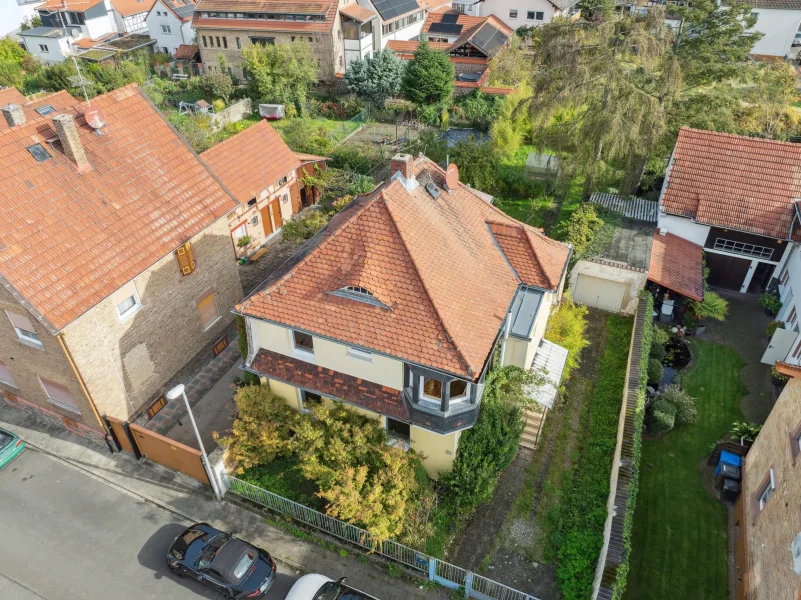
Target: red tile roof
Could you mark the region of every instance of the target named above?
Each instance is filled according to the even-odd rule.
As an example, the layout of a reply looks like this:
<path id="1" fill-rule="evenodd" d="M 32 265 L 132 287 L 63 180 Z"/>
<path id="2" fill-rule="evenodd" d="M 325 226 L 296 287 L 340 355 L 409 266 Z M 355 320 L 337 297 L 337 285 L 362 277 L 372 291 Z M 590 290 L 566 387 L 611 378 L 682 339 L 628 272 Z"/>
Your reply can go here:
<path id="1" fill-rule="evenodd" d="M 452 9 L 448 4 L 428 13 L 424 22 L 422 30 L 423 33 L 429 32 L 430 28 L 433 23 L 439 23 L 445 15 L 457 15 L 457 19 L 456 23 L 463 26 L 460 37 L 464 36 L 469 33 L 473 33 L 480 26 L 487 22 L 491 23 L 500 30 L 508 34 L 512 34 L 515 31 L 494 15 L 474 17 Z"/>
<path id="2" fill-rule="evenodd" d="M 250 364 L 251 368 L 259 373 L 286 383 L 331 397 L 407 422 L 409 417 L 400 395 L 399 391 L 309 363 L 267 350 L 261 349 Z"/>
<path id="3" fill-rule="evenodd" d="M 194 29 L 219 28 L 270 31 L 295 31 L 306 32 L 310 31 L 327 32 L 333 29 L 338 0 L 302 1 L 296 2 L 284 0 L 200 0 L 196 6 L 193 21 Z M 235 12 L 326 15 L 326 21 L 273 21 L 249 19 L 205 18 L 199 16 L 199 12 Z"/>
<path id="4" fill-rule="evenodd" d="M 661 236 L 657 228 L 653 237 L 648 275 L 648 279 L 673 291 L 699 302 L 703 300 L 704 290 L 703 267 L 703 247 L 670 233 Z"/>
<path id="5" fill-rule="evenodd" d="M 83 12 L 94 6 L 103 2 L 105 0 L 46 0 L 41 4 L 35 7 L 37 11 L 46 10 L 67 10 L 73 12 Z M 65 4 L 68 8 L 63 8 Z"/>
<path id="6" fill-rule="evenodd" d="M 143 12 L 149 12 L 155 3 L 156 0 L 110 0 L 115 10 L 123 16 L 129 16 Z"/>
<path id="7" fill-rule="evenodd" d="M 360 22 L 365 22 L 378 15 L 376 12 L 370 9 L 357 4 L 354 4 L 341 8 L 339 12 L 344 15 Z"/>
<path id="8" fill-rule="evenodd" d="M 497 243 L 523 283 L 536 287 L 553 290 L 558 287 L 569 252 L 568 246 L 547 237 L 539 230 L 522 223 L 503 221 L 488 220 L 487 223 Z"/>
<path id="9" fill-rule="evenodd" d="M 181 44 L 176 50 L 174 57 L 177 60 L 192 60 L 196 56 L 199 51 L 199 47 L 196 45 L 191 45 Z"/>
<path id="10" fill-rule="evenodd" d="M 27 103 L 27 99 L 16 87 L 8 87 L 0 90 L 0 106 L 5 106 L 9 104 L 14 104 L 23 105 Z"/>
<path id="11" fill-rule="evenodd" d="M 319 156 L 305 153 L 295 152 L 295 156 L 303 163 L 311 162 L 326 161 L 332 160 L 329 157 Z"/>
<path id="12" fill-rule="evenodd" d="M 196 9 L 193 19 L 193 28 L 199 31 L 205 29 L 225 29 L 271 31 L 308 32 L 327 32 L 333 30 L 333 21 L 317 22 L 276 21 L 236 19 L 200 18 Z"/>
<path id="13" fill-rule="evenodd" d="M 525 257 L 513 257 L 517 268 L 513 271 L 491 234 L 488 222 L 519 228 L 521 224 L 490 205 L 461 183 L 451 191 L 444 190 L 444 170 L 424 157 L 414 166 L 418 186 L 410 192 L 396 176 L 369 194 L 357 198 L 264 285 L 237 308 L 244 314 L 329 337 L 451 373 L 472 378 L 479 377 L 520 283 L 542 282 L 547 289 L 556 290 L 569 253 L 566 245 L 547 240 L 533 228 L 523 227 L 527 242 L 533 244 L 538 264 L 525 264 Z M 366 287 L 384 307 L 329 294 L 346 286 Z M 425 190 L 425 182 L 433 182 L 442 191 L 437 201 Z M 548 272 L 534 274 L 544 264 Z M 525 272 L 526 281 L 514 271 Z M 559 274 L 551 267 L 559 263 Z"/>
<path id="14" fill-rule="evenodd" d="M 67 92 L 65 90 L 42 96 L 32 101 L 26 101 L 22 105 L 27 124 L 36 121 L 43 121 L 52 118 L 53 114 L 42 116 L 35 110 L 49 103 L 57 112 L 76 106 L 79 101 Z M 10 129 L 5 119 L 0 118 L 0 132 Z"/>
<path id="15" fill-rule="evenodd" d="M 57 135 L 51 121 L 52 115 L 0 132 L 0 164 L 4 173 L 4 185 L 0 187 L 0 273 L 53 325 L 51 329 L 59 330 L 237 206 L 235 202 L 135 84 L 92 99 L 92 106 L 102 109 L 107 120 L 101 136 L 86 126 L 83 116 L 86 106 L 74 100 L 72 112 L 91 169 L 79 172 L 57 143 L 47 143 Z M 41 144 L 51 157 L 39 164 L 26 149 L 35 143 Z"/>
<path id="16" fill-rule="evenodd" d="M 801 197 L 801 145 L 686 128 L 682 128 L 679 134 L 660 206 L 668 213 L 693 218 L 699 223 L 744 231 L 781 239 L 790 239 L 794 211 L 793 200 Z"/>
<path id="17" fill-rule="evenodd" d="M 202 153 L 201 157 L 209 166 L 212 171 L 236 198 L 241 204 L 246 204 L 258 194 L 277 182 L 280 178 L 288 175 L 301 166 L 301 162 L 279 135 L 266 120 L 263 120 Z"/>

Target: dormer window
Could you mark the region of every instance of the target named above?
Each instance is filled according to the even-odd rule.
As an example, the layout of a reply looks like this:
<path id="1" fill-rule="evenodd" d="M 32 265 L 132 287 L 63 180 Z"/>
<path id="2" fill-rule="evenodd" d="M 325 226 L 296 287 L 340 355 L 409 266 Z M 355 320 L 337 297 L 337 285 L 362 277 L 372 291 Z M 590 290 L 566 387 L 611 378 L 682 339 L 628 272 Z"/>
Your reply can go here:
<path id="1" fill-rule="evenodd" d="M 389 309 L 389 307 L 378 299 L 371 291 L 366 288 L 359 286 L 347 286 L 329 293 L 331 294 L 342 297 L 387 309 Z"/>

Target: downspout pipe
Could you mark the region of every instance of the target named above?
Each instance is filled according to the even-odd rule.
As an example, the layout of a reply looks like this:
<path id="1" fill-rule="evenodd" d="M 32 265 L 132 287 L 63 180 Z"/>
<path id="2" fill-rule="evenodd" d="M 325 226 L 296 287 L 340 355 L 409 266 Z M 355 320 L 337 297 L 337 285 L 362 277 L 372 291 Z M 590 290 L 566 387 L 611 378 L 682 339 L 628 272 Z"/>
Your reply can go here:
<path id="1" fill-rule="evenodd" d="M 506 346 L 510 331 L 511 325 L 511 311 L 508 311 L 506 318 L 506 323 L 504 333 L 503 343 L 501 347 L 500 365 L 501 367 L 505 366 L 504 362 L 505 356 L 505 352 Z"/>

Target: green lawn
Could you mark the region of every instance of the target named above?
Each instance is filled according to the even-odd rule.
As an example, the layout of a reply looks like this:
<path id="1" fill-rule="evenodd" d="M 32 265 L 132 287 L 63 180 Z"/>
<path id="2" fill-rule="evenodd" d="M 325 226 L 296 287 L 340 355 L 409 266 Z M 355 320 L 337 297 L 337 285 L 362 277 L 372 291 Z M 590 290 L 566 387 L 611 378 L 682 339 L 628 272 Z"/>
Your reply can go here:
<path id="1" fill-rule="evenodd" d="M 699 422 L 675 430 L 656 440 L 645 440 L 643 444 L 638 497 L 633 529 L 631 559 L 626 598 L 633 600 L 662 600 L 666 598 L 684 598 L 696 600 L 728 600 L 727 533 L 727 510 L 702 486 L 700 466 L 707 456 L 711 445 L 723 437 L 733 421 L 743 419 L 738 402 L 747 391 L 738 376 L 744 364 L 734 348 L 692 339 L 693 365 L 682 378 L 682 387 L 697 400 Z"/>
<path id="2" fill-rule="evenodd" d="M 335 143 L 340 141 L 363 124 L 362 122 L 347 120 L 337 120 L 320 118 L 314 119 L 305 119 L 322 125 L 334 141 Z M 291 123 L 298 119 L 304 119 L 304 117 L 299 117 L 295 119 L 284 119 L 276 121 L 272 121 L 271 124 L 279 133 Z"/>

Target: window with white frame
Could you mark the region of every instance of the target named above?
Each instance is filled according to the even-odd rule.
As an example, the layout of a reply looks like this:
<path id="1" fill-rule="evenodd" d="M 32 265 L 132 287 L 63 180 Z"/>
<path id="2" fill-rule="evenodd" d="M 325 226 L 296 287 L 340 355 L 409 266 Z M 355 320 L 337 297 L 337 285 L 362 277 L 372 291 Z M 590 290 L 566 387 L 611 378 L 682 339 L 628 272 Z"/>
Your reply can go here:
<path id="1" fill-rule="evenodd" d="M 0 361 L 0 382 L 13 387 L 17 387 L 16 382 L 3 361 Z"/>
<path id="2" fill-rule="evenodd" d="M 300 406 L 302 412 L 308 413 L 313 406 L 324 406 L 322 395 L 304 390 L 300 390 Z"/>
<path id="3" fill-rule="evenodd" d="M 468 8 L 466 4 L 456 3 L 452 3 L 451 6 L 453 9 L 461 13 L 466 14 L 467 12 L 467 8 Z"/>
<path id="4" fill-rule="evenodd" d="M 143 12 L 124 17 L 123 22 L 124 30 L 129 33 L 132 33 L 146 28 L 146 20 L 145 22 L 146 12 Z"/>
<path id="5" fill-rule="evenodd" d="M 512 19 L 517 19 L 518 17 L 518 10 L 514 9 L 510 9 L 512 10 L 509 10 L 509 18 Z"/>
<path id="6" fill-rule="evenodd" d="M 161 28 L 162 29 L 162 33 L 167 34 L 171 34 L 171 26 L 167 25 L 162 25 Z"/>
<path id="7" fill-rule="evenodd" d="M 527 19 L 530 20 L 535 20 L 540 21 L 544 20 L 544 13 L 540 11 L 527 11 Z"/>
<path id="8" fill-rule="evenodd" d="M 41 377 L 39 378 L 40 383 L 46 394 L 48 402 L 66 410 L 80 414 L 77 404 L 66 386 Z"/>
<path id="9" fill-rule="evenodd" d="M 22 314 L 8 311 L 5 311 L 16 333 L 19 340 L 29 345 L 38 347 L 42 347 L 42 343 L 40 337 L 35 331 L 34 325 L 28 317 Z"/>
<path id="10" fill-rule="evenodd" d="M 422 397 L 427 400 L 433 401 L 440 403 L 442 398 L 443 382 L 439 380 L 422 376 L 421 377 L 421 383 Z"/>
<path id="11" fill-rule="evenodd" d="M 132 281 L 123 286 L 112 295 L 112 301 L 116 309 L 120 322 L 125 322 L 138 312 L 142 305 L 134 282 Z"/>
<path id="12" fill-rule="evenodd" d="M 292 336 L 293 350 L 301 354 L 312 355 L 314 354 L 314 341 L 312 335 L 298 331 L 293 331 Z"/>
<path id="13" fill-rule="evenodd" d="M 767 247 L 730 240 L 723 238 L 716 238 L 714 249 L 736 254 L 757 258 L 761 258 L 766 260 L 770 260 L 773 254 L 773 249 Z"/>
<path id="14" fill-rule="evenodd" d="M 367 351 L 352 347 L 348 347 L 346 352 L 347 356 L 367 362 L 372 362 L 372 353 Z"/>
<path id="15" fill-rule="evenodd" d="M 760 511 L 764 509 L 775 490 L 775 477 L 774 470 L 771 468 L 769 472 L 769 476 L 767 481 L 764 485 L 758 497 L 759 507 Z"/>
<path id="16" fill-rule="evenodd" d="M 47 45 L 45 44 L 39 44 L 39 48 L 41 52 L 46 53 L 50 52 L 49 51 L 49 49 Z"/>

